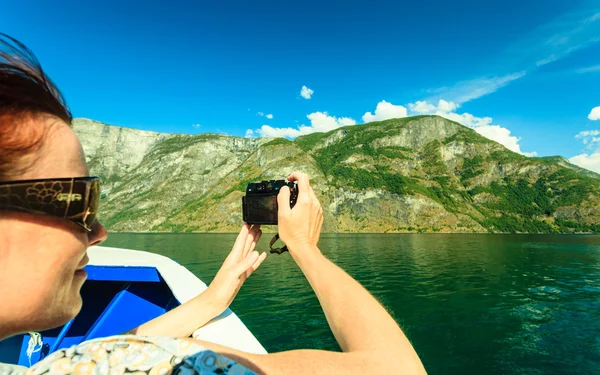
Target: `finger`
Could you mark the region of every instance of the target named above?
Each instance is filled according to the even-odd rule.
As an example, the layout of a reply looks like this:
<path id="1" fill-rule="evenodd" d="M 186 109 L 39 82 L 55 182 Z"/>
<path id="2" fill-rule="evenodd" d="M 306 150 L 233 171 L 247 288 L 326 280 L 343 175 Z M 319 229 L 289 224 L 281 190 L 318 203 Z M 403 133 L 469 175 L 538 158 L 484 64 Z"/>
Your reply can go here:
<path id="1" fill-rule="evenodd" d="M 288 186 L 283 186 L 285 187 L 282 187 L 278 195 L 277 194 L 278 210 L 278 214 L 280 218 L 282 214 L 287 214 L 291 210 L 290 205 L 290 190 Z"/>
<path id="2" fill-rule="evenodd" d="M 247 223 L 244 223 L 236 239 L 234 246 L 240 244 L 243 238 L 247 235 L 251 228 L 251 225 Z"/>
<path id="3" fill-rule="evenodd" d="M 238 264 L 232 269 L 233 273 L 236 277 L 240 277 L 241 276 L 249 269 L 250 269 L 259 257 L 259 256 L 258 252 L 254 251 L 253 251 Z"/>
<path id="4" fill-rule="evenodd" d="M 251 225 L 247 223 L 244 223 L 237 237 L 233 247 L 236 248 L 241 248 L 245 241 L 251 229 Z"/>
<path id="5" fill-rule="evenodd" d="M 254 225 L 251 229 L 246 239 L 243 250 L 241 259 L 245 258 L 248 255 L 251 245 L 255 240 L 257 236 L 259 231 L 259 227 L 258 225 Z"/>
<path id="6" fill-rule="evenodd" d="M 255 237 L 254 241 L 251 243 L 251 247 L 249 251 L 249 252 L 253 251 L 256 245 L 259 241 L 262 236 L 262 230 L 259 230 Z"/>
<path id="7" fill-rule="evenodd" d="M 257 270 L 266 258 L 267 257 L 267 253 L 265 252 L 263 252 L 256 261 L 246 273 L 246 278 L 248 278 L 253 272 Z"/>
<path id="8" fill-rule="evenodd" d="M 253 251 L 257 243 L 260 239 L 262 235 L 262 231 L 259 229 L 261 225 L 258 225 L 257 228 L 250 238 L 250 236 L 249 235 L 250 242 L 247 242 L 243 257 L 245 258 L 249 253 Z"/>
<path id="9" fill-rule="evenodd" d="M 238 262 L 242 258 L 243 254 L 244 245 L 247 237 L 250 230 L 250 224 L 245 223 L 242 227 L 238 235 L 230 253 L 224 262 L 224 264 L 230 265 L 231 263 Z"/>
<path id="10" fill-rule="evenodd" d="M 309 178 L 307 174 L 300 172 L 294 172 L 287 178 L 291 181 L 297 181 L 298 185 L 298 202 L 309 203 L 311 199 Z"/>
<path id="11" fill-rule="evenodd" d="M 307 191 L 302 189 L 306 188 L 307 190 L 310 185 L 309 180 L 309 176 L 306 174 L 302 172 L 297 171 L 293 171 L 288 178 L 289 181 L 297 181 L 299 186 L 299 190 L 302 191 Z"/>
<path id="12" fill-rule="evenodd" d="M 250 248 L 249 250 L 248 248 L 248 252 L 250 252 L 254 251 L 256 245 L 262 235 L 262 231 L 259 231 L 255 240 L 251 243 Z M 251 275 L 251 270 L 247 270 L 245 276 L 244 275 L 244 280 Z"/>
<path id="13" fill-rule="evenodd" d="M 252 265 L 250 265 L 245 271 L 244 270 L 240 276 L 239 274 L 240 287 L 245 281 L 252 273 Z M 253 250 L 250 252 L 249 256 L 253 253 L 259 253 Z M 245 259 L 248 258 L 247 256 Z"/>
<path id="14" fill-rule="evenodd" d="M 298 171 L 293 171 L 288 178 L 289 181 L 296 181 L 300 182 L 302 181 L 306 184 L 310 183 L 309 182 L 309 178 L 308 175 L 302 172 Z"/>

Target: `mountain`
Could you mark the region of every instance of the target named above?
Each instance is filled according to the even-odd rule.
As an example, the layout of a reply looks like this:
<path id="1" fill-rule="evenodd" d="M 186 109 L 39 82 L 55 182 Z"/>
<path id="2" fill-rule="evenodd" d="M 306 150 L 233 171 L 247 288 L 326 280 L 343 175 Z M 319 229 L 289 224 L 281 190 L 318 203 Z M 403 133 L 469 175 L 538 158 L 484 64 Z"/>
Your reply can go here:
<path id="1" fill-rule="evenodd" d="M 600 232 L 600 175 L 574 166 L 562 157 L 531 158 L 515 153 L 462 125 L 438 116 L 418 116 L 339 128 L 326 133 L 312 133 L 292 141 L 281 138 L 242 138 L 216 134 L 184 135 L 164 134 L 111 126 L 85 119 L 75 119 L 74 129 L 80 138 L 92 173 L 103 178 L 101 219 L 112 231 L 237 231 L 242 224 L 241 201 L 247 183 L 270 179 L 284 179 L 293 169 L 307 172 L 324 209 L 324 232 L 480 232 L 545 233 Z"/>

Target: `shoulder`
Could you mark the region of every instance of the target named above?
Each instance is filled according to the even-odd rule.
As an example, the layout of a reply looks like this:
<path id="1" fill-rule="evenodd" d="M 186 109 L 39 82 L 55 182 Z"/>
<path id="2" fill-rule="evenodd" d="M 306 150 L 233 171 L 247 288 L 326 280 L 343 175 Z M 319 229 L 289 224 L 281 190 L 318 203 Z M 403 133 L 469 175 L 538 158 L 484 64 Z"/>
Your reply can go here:
<path id="1" fill-rule="evenodd" d="M 242 366 L 223 356 L 207 349 L 192 339 L 178 339 L 166 337 L 149 337 L 128 335 L 126 336 L 115 336 L 87 341 L 76 346 L 55 352 L 36 365 L 31 369 L 33 374 L 109 374 L 143 373 L 161 375 L 174 373 L 181 374 L 255 374 Z"/>

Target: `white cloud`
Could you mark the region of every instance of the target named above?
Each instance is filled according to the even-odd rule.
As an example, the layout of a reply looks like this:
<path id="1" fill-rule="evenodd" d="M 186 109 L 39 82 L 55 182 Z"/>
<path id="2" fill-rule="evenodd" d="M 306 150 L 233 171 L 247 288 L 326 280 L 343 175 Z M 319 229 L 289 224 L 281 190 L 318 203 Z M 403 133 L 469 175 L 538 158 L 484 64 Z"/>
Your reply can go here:
<path id="1" fill-rule="evenodd" d="M 449 119 L 471 128 L 474 129 L 482 127 L 491 126 L 493 121 L 491 117 L 478 117 L 466 112 L 461 114 L 453 112 L 443 112 L 438 110 L 435 114 Z"/>
<path id="2" fill-rule="evenodd" d="M 308 115 L 307 117 L 311 122 L 311 127 L 317 132 L 324 132 L 332 130 L 342 126 L 356 125 L 356 121 L 352 118 L 344 117 L 337 118 L 332 116 L 329 116 L 327 112 L 315 112 Z"/>
<path id="3" fill-rule="evenodd" d="M 419 101 L 408 104 L 411 114 L 433 114 L 444 117 L 473 129 L 478 133 L 485 137 L 503 145 L 508 149 L 526 156 L 536 156 L 536 152 L 525 152 L 521 150 L 519 143 L 521 139 L 511 134 L 510 129 L 494 124 L 491 117 L 478 117 L 466 112 L 460 114 L 455 111 L 461 106 L 454 102 L 441 99 L 435 104 L 425 101 Z M 331 116 L 326 112 L 315 112 L 306 116 L 310 121 L 310 125 L 301 125 L 297 127 L 276 128 L 268 125 L 264 125 L 253 133 L 263 137 L 282 137 L 293 138 L 315 132 L 326 132 L 343 126 L 356 125 L 356 121 L 352 118 Z M 375 113 L 366 112 L 362 119 L 365 123 L 393 118 L 407 117 L 407 108 L 383 100 L 376 105 Z M 251 130 L 248 130 L 247 136 L 253 134 Z"/>
<path id="4" fill-rule="evenodd" d="M 445 112 L 450 112 L 454 111 L 460 106 L 453 102 L 449 102 L 442 99 L 440 99 L 438 103 L 438 110 Z"/>
<path id="5" fill-rule="evenodd" d="M 574 138 L 582 139 L 583 144 L 589 149 L 596 150 L 589 153 L 584 153 L 573 157 L 569 159 L 570 162 L 581 167 L 595 172 L 600 173 L 600 130 L 586 130 L 578 133 Z"/>
<path id="6" fill-rule="evenodd" d="M 581 74 L 586 73 L 596 72 L 600 72 L 600 65 L 596 65 L 594 66 L 593 66 L 577 69 L 576 72 Z"/>
<path id="7" fill-rule="evenodd" d="M 201 124 L 193 124 L 191 125 L 195 128 L 200 128 L 201 126 Z"/>
<path id="8" fill-rule="evenodd" d="M 549 22 L 538 27 L 525 37 L 505 50 L 509 61 L 520 61 L 534 69 L 563 59 L 582 49 L 592 46 L 600 41 L 600 22 L 596 22 L 598 18 L 598 8 L 594 6 L 585 5 L 573 7 L 573 11 L 563 13 Z"/>
<path id="9" fill-rule="evenodd" d="M 409 107 L 413 113 L 420 114 L 434 114 L 454 121 L 473 129 L 478 133 L 485 137 L 501 144 L 510 150 L 530 157 L 538 155 L 534 152 L 523 152 L 519 144 L 520 138 L 512 135 L 510 130 L 501 126 L 492 124 L 492 117 L 478 117 L 466 112 L 461 114 L 454 112 L 460 106 L 453 102 L 440 99 L 437 105 L 424 101 L 418 101 L 415 103 L 410 103 Z"/>
<path id="10" fill-rule="evenodd" d="M 555 54 L 552 54 L 536 62 L 536 66 L 541 66 L 546 65 L 550 63 L 554 62 L 560 59 L 560 57 Z"/>
<path id="11" fill-rule="evenodd" d="M 600 135 L 600 130 L 591 130 L 589 131 L 582 131 L 576 135 L 576 138 L 584 138 L 592 136 L 596 136 Z"/>
<path id="12" fill-rule="evenodd" d="M 307 99 L 311 99 L 312 94 L 313 96 L 314 91 L 306 86 L 302 86 L 300 94 L 303 98 Z"/>
<path id="13" fill-rule="evenodd" d="M 510 150 L 530 157 L 537 156 L 537 152 L 525 152 L 521 151 L 519 144 L 520 138 L 513 136 L 510 131 L 506 128 L 496 125 L 487 125 L 474 128 L 476 132 L 486 137 L 503 145 Z"/>
<path id="14" fill-rule="evenodd" d="M 418 101 L 414 103 L 409 103 L 408 106 L 412 114 L 433 114 L 437 111 L 444 112 L 452 112 L 456 110 L 460 106 L 453 102 L 440 99 L 437 106 L 427 101 Z"/>
<path id="15" fill-rule="evenodd" d="M 376 121 L 380 121 L 389 119 L 394 118 L 402 118 L 407 116 L 407 109 L 400 105 L 394 105 L 384 100 L 378 103 L 375 110 L 375 114 L 368 112 L 365 113 L 362 118 L 365 123 Z"/>
<path id="16" fill-rule="evenodd" d="M 308 115 L 307 116 L 311 123 L 309 126 L 303 124 L 297 128 L 288 127 L 284 128 L 275 128 L 268 125 L 264 125 L 255 132 L 263 137 L 280 137 L 295 138 L 299 136 L 309 134 L 315 132 L 326 132 L 343 126 L 356 125 L 356 121 L 354 119 L 346 117 L 337 117 L 331 116 L 326 112 L 315 112 Z"/>
<path id="17" fill-rule="evenodd" d="M 581 167 L 595 172 L 600 173 L 600 151 L 597 151 L 591 154 L 583 154 L 575 156 L 569 159 L 571 163 Z"/>
<path id="18" fill-rule="evenodd" d="M 298 129 L 289 127 L 285 128 L 275 128 L 268 125 L 264 125 L 255 132 L 262 137 L 278 137 L 295 138 L 301 135 L 309 134 L 311 131 L 304 129 L 310 127 L 303 126 Z"/>
<path id="19" fill-rule="evenodd" d="M 432 90 L 429 91 L 435 93 L 428 101 L 434 101 L 440 99 L 441 97 L 448 98 L 453 102 L 459 105 L 484 96 L 494 92 L 512 82 L 526 75 L 526 71 L 522 71 L 500 76 L 486 77 L 482 77 L 470 80 L 462 81 L 458 82 L 450 87 L 444 87 Z"/>
<path id="20" fill-rule="evenodd" d="M 408 106 L 410 110 L 412 113 L 421 114 L 427 114 L 435 112 L 437 108 L 435 105 L 431 104 L 426 101 L 418 101 L 414 103 L 410 103 Z"/>
<path id="21" fill-rule="evenodd" d="M 595 143 L 599 143 L 600 141 L 600 137 L 598 137 L 600 134 L 600 130 L 590 130 L 588 131 L 582 131 L 578 133 L 575 137 L 575 138 L 582 139 L 583 144 L 585 145 L 589 145 L 588 147 Z"/>
<path id="22" fill-rule="evenodd" d="M 600 106 L 596 106 L 598 107 L 593 108 L 588 116 L 588 119 L 593 120 L 600 120 Z"/>
<path id="23" fill-rule="evenodd" d="M 266 114 L 263 112 L 257 112 L 257 115 L 262 117 L 266 117 L 268 119 L 273 119 L 274 116 L 271 114 Z"/>
<path id="24" fill-rule="evenodd" d="M 545 44 L 552 46 L 551 51 L 546 57 L 539 60 L 535 63 L 538 67 L 549 64 L 562 59 L 570 55 L 574 52 L 588 47 L 600 41 L 600 38 L 591 35 L 586 32 L 580 32 L 585 29 L 581 28 L 581 27 L 566 33 L 569 34 L 575 34 L 576 37 L 560 37 L 556 36 L 548 40 Z M 562 42 L 560 43 L 552 42 L 554 38 Z"/>
<path id="25" fill-rule="evenodd" d="M 545 65 L 558 61 L 567 57 L 578 51 L 600 43 L 600 14 L 597 7 L 585 6 L 575 7 L 575 11 L 564 13 L 550 22 L 542 25 L 526 36 L 499 53 L 496 59 L 496 66 L 508 66 L 513 73 L 499 72 L 492 75 L 458 82 L 448 87 L 443 87 L 426 91 L 431 95 L 426 100 L 430 102 L 434 102 L 442 98 L 446 98 L 459 105 L 492 93 L 514 81 L 521 78 Z M 600 66 L 578 69 L 577 73 L 583 73 L 600 71 Z M 414 113 L 420 113 L 415 108 Z"/>
<path id="26" fill-rule="evenodd" d="M 254 131 L 250 129 L 249 129 L 246 131 L 245 138 L 252 138 L 253 136 Z"/>

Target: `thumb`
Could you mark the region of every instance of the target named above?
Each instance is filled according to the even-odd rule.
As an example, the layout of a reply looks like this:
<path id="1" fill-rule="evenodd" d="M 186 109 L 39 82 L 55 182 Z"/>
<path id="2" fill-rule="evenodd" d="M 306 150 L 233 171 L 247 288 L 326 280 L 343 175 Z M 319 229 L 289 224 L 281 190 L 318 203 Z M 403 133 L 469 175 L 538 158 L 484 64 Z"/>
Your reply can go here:
<path id="1" fill-rule="evenodd" d="M 233 274 L 237 277 L 241 276 L 243 274 L 254 265 L 254 264 L 259 257 L 259 255 L 257 251 L 252 251 L 252 252 L 248 254 L 249 255 L 233 268 Z"/>
<path id="2" fill-rule="evenodd" d="M 279 214 L 283 213 L 287 213 L 291 210 L 290 205 L 290 190 L 288 186 L 283 186 L 285 187 L 282 187 L 277 197 L 278 205 L 278 212 Z"/>

